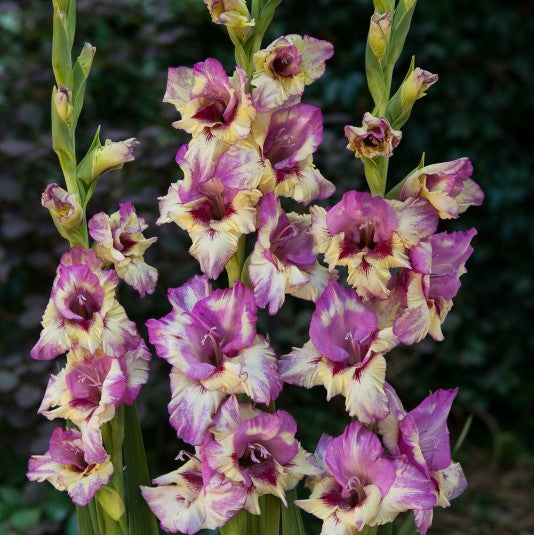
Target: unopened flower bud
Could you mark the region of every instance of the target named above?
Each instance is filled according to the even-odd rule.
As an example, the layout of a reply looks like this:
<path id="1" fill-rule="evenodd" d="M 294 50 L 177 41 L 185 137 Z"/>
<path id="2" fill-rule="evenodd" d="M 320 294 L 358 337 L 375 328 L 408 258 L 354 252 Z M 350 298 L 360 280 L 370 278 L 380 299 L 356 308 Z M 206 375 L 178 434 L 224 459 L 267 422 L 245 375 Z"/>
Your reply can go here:
<path id="1" fill-rule="evenodd" d="M 130 138 L 124 141 L 114 142 L 108 139 L 105 142 L 105 144 L 94 151 L 92 163 L 92 177 L 95 178 L 109 171 L 121 168 L 125 162 L 134 160 L 133 149 L 140 143 L 134 138 Z"/>
<path id="2" fill-rule="evenodd" d="M 436 83 L 439 78 L 437 74 L 433 74 L 418 67 L 411 72 L 411 73 L 401 86 L 401 98 L 403 107 L 407 108 L 412 105 L 417 100 L 425 96 L 427 89 L 435 83 Z"/>
<path id="3" fill-rule="evenodd" d="M 54 92 L 54 103 L 58 114 L 61 119 L 68 124 L 70 124 L 72 117 L 72 94 L 70 89 L 61 85 L 60 84 Z"/>
<path id="4" fill-rule="evenodd" d="M 224 25 L 231 31 L 243 38 L 247 28 L 254 25 L 254 21 L 251 17 L 245 0 L 204 0 L 214 23 Z"/>
<path id="5" fill-rule="evenodd" d="M 392 156 L 393 150 L 398 144 L 402 137 L 402 132 L 393 130 L 388 120 L 384 117 L 377 118 L 368 112 L 364 114 L 362 127 L 345 126 L 345 135 L 349 141 L 347 148 L 352 151 L 354 151 L 357 158 L 366 157 L 364 158 L 387 157 Z"/>
<path id="6" fill-rule="evenodd" d="M 75 193 L 70 193 L 61 188 L 56 182 L 48 185 L 42 194 L 41 200 L 42 206 L 48 209 L 52 215 L 56 217 L 62 226 L 69 229 L 79 227 L 83 217 L 83 212 Z"/>
<path id="7" fill-rule="evenodd" d="M 382 59 L 386 52 L 390 37 L 392 21 L 390 13 L 383 13 L 375 12 L 371 18 L 369 34 L 368 41 L 369 39 L 369 46 L 378 60 Z"/>

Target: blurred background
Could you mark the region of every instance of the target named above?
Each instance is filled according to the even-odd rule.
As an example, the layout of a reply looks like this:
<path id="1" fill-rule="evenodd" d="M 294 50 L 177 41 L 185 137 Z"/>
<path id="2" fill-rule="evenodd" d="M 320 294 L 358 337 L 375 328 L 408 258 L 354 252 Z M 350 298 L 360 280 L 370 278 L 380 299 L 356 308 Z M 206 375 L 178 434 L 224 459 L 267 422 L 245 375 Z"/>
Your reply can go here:
<path id="1" fill-rule="evenodd" d="M 431 389 L 461 387 L 449 421 L 453 445 L 471 413 L 474 421 L 457 457 L 462 463 L 471 487 L 448 510 L 436 510 L 433 533 L 467 535 L 494 533 L 525 535 L 534 533 L 532 501 L 533 380 L 532 376 L 534 299 L 533 259 L 533 159 L 532 154 L 534 5 L 530 0 L 476 3 L 468 0 L 420 1 L 395 80 L 401 80 L 414 53 L 417 65 L 440 75 L 440 80 L 416 106 L 390 166 L 392 184 L 417 165 L 424 150 L 427 164 L 468 156 L 474 162 L 475 178 L 487 193 L 483 207 L 470 209 L 460 220 L 443 226 L 448 230 L 475 227 L 479 230 L 462 288 L 444 326 L 445 342 L 426 340 L 413 347 L 396 350 L 388 356 L 388 380 L 396 386 L 406 406 L 412 409 Z M 76 533 L 70 501 L 47 484 L 29 484 L 24 477 L 28 455 L 45 451 L 51 428 L 56 425 L 35 414 L 50 374 L 58 369 L 58 362 L 33 362 L 28 352 L 36 340 L 58 259 L 66 247 L 39 201 L 46 183 L 60 181 L 59 166 L 51 149 L 49 113 L 51 84 L 51 5 L 41 0 L 0 0 L 0 533 L 33 534 Z M 199 269 L 188 253 L 188 236 L 173 224 L 156 228 L 157 197 L 165 193 L 171 181 L 181 178 L 173 156 L 185 137 L 170 126 L 177 114 L 171 106 L 162 103 L 168 66 L 190 65 L 212 55 L 233 70 L 233 50 L 223 28 L 212 24 L 201 0 L 78 0 L 79 17 L 75 50 L 88 41 L 98 48 L 77 135 L 79 151 L 86 149 L 99 123 L 104 136 L 117 140 L 135 136 L 141 141 L 136 161 L 102 178 L 89 211 L 115 211 L 120 201 L 131 200 L 151 225 L 146 234 L 159 236 L 147 259 L 160 270 L 157 292 L 141 301 L 130 288 L 121 288 L 120 299 L 144 333 L 144 321 L 168 313 L 165 289 L 182 283 Z M 284 0 L 264 44 L 285 33 L 309 34 L 333 42 L 336 51 L 324 77 L 306 90 L 303 101 L 321 106 L 325 124 L 324 142 L 314 159 L 324 175 L 338 185 L 338 191 L 363 187 L 361 166 L 344 147 L 343 124 L 360 124 L 363 113 L 372 107 L 364 76 L 364 49 L 371 9 L 371 0 Z M 173 459 L 181 447 L 167 421 L 168 365 L 154 358 L 149 382 L 138 400 L 152 477 L 178 467 Z M 341 398 L 326 404 L 324 388 L 308 390 L 288 387 L 276 404 L 296 415 L 301 443 L 312 451 L 321 432 L 339 433 L 347 423 Z M 289 299 L 275 319 L 262 316 L 261 329 L 270 329 L 272 343 L 280 354 L 306 341 L 312 307 L 306 302 Z M 318 534 L 318 524 L 307 519 L 307 533 Z"/>

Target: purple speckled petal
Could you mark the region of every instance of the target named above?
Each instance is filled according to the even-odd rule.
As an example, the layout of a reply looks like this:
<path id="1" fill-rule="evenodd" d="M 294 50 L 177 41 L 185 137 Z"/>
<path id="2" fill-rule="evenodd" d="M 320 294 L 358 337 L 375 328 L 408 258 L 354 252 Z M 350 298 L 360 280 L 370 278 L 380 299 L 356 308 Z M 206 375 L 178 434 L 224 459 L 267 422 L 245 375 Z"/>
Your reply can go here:
<path id="1" fill-rule="evenodd" d="M 426 398 L 414 409 L 409 413 L 414 420 L 419 433 L 419 443 L 425 460 L 428 466 L 432 470 L 442 470 L 448 467 L 451 463 L 451 459 L 449 433 L 446 424 L 449 412 L 453 401 L 457 394 L 458 388 L 451 390 L 438 390 Z"/>
<path id="2" fill-rule="evenodd" d="M 399 513 L 413 509 L 430 509 L 434 507 L 436 503 L 435 489 L 431 480 L 423 475 L 417 468 L 411 465 L 401 458 L 393 459 L 395 470 L 395 478 L 387 494 L 383 496 L 380 509 L 378 516 L 380 523 L 392 522 Z"/>
<path id="3" fill-rule="evenodd" d="M 386 495 L 395 479 L 395 469 L 394 464 L 382 455 L 383 448 L 377 436 L 358 422 L 355 421 L 348 425 L 342 435 L 333 439 L 327 446 L 326 451 L 325 461 L 331 473 L 342 486 L 354 476 L 369 484 L 377 485 L 383 497 Z"/>
<path id="4" fill-rule="evenodd" d="M 348 360 L 360 351 L 360 345 L 369 347 L 371 337 L 377 329 L 377 319 L 375 314 L 364 305 L 354 290 L 345 288 L 335 282 L 331 281 L 317 302 L 310 324 L 310 337 L 315 347 L 321 354 L 334 361 L 341 362 Z"/>
<path id="5" fill-rule="evenodd" d="M 319 108 L 305 104 L 297 104 L 288 108 L 276 111 L 272 114 L 268 129 L 263 146 L 264 155 L 276 170 L 288 169 L 313 154 L 321 142 L 323 133 L 322 115 Z"/>
<path id="6" fill-rule="evenodd" d="M 432 298 L 442 297 L 445 299 L 452 299 L 456 296 L 461 284 L 458 278 L 466 272 L 465 264 L 472 253 L 473 249 L 470 245 L 471 240 L 478 232 L 473 228 L 468 231 L 436 234 L 431 239 L 432 251 L 431 281 L 429 295 Z"/>
<path id="7" fill-rule="evenodd" d="M 236 282 L 232 288 L 221 290 L 215 290 L 212 294 L 196 304 L 193 309 L 192 314 L 199 323 L 203 325 L 209 330 L 211 329 L 220 342 L 221 348 L 224 354 L 238 351 L 251 345 L 256 335 L 257 308 L 252 290 L 240 282 Z"/>
<path id="8" fill-rule="evenodd" d="M 222 392 L 206 390 L 199 381 L 192 380 L 174 368 L 170 375 L 171 385 L 171 400 L 168 405 L 169 421 L 176 431 L 178 437 L 190 444 L 199 445 L 203 442 L 205 433 L 210 426 L 214 415 L 225 396 Z"/>
<path id="9" fill-rule="evenodd" d="M 177 288 L 168 288 L 167 296 L 173 307 L 178 313 L 191 312 L 196 302 L 208 296 L 212 293 L 212 288 L 207 276 L 203 275 L 202 276 L 196 275 Z"/>

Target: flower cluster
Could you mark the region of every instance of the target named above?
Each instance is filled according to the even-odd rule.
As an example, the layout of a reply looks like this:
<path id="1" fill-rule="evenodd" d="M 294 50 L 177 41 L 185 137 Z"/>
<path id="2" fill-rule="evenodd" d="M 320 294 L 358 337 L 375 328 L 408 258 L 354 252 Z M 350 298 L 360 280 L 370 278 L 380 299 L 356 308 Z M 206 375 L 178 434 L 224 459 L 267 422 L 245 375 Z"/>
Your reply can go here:
<path id="1" fill-rule="evenodd" d="M 456 217 L 470 205 L 481 203 L 483 196 L 479 187 L 471 178 L 472 167 L 466 158 L 455 161 L 424 167 L 410 174 L 400 186 L 398 198 L 386 199 L 363 192 L 347 191 L 338 204 L 327 209 L 312 205 L 312 232 L 316 252 L 323 254 L 331 272 L 340 266 L 346 267 L 348 288 L 332 279 L 316 303 L 309 330 L 310 340 L 301 348 L 295 348 L 279 360 L 279 370 L 285 382 L 309 388 L 323 384 L 329 399 L 337 395 L 344 396 L 347 413 L 356 420 L 336 440 L 326 436 L 319 445 L 316 454 L 326 475 L 308 479 L 313 495 L 307 500 L 298 500 L 297 505 L 324 520 L 322 534 L 357 532 L 365 527 L 392 522 L 399 513 L 413 509 L 417 530 L 424 535 L 431 524 L 433 506 L 445 507 L 464 490 L 466 483 L 460 466 L 451 460 L 446 419 L 456 391 L 437 391 L 407 414 L 394 390 L 386 381 L 386 354 L 398 345 L 417 343 L 428 334 L 436 340 L 443 340 L 441 327 L 460 287 L 460 277 L 465 271 L 465 264 L 473 250 L 470 243 L 477 230 L 436 233 L 440 218 Z M 368 429 L 364 425 L 376 427 L 383 440 Z"/>
<path id="2" fill-rule="evenodd" d="M 332 44 L 307 36 L 287 35 L 254 52 L 229 77 L 218 60 L 210 58 L 191 67 L 170 68 L 164 101 L 174 105 L 181 118 L 172 125 L 191 134 L 191 141 L 177 150 L 176 161 L 184 175 L 159 199 L 160 223 L 174 222 L 191 237 L 190 251 L 204 273 L 167 292 L 172 309 L 165 317 L 147 321 L 150 339 L 158 355 L 171 364 L 169 416 L 178 437 L 196 448 L 179 454 L 185 465 L 142 488 L 143 496 L 165 530 L 189 533 L 221 527 L 241 509 L 261 515 L 261 496 L 271 493 L 287 505 L 286 493 L 305 477 L 312 496 L 294 503 L 323 520 L 322 535 L 350 534 L 393 521 L 400 512 L 413 511 L 417 530 L 424 535 L 431 524 L 434 506 L 447 506 L 467 486 L 460 466 L 452 461 L 446 421 L 456 390 L 437 390 L 409 413 L 404 409 L 392 386 L 386 380 L 387 354 L 400 344 L 414 344 L 428 335 L 442 341 L 441 327 L 457 294 L 476 230 L 438 233 L 439 220 L 456 218 L 470 206 L 482 204 L 483 193 L 471 177 L 473 169 L 468 159 L 418 167 L 385 196 L 387 162 L 402 138 L 401 128 L 415 103 L 438 78 L 414 65 L 391 100 L 379 78 L 369 85 L 377 107 L 364 115 L 362 127 L 345 126 L 349 149 L 362 160 L 372 193 L 349 191 L 328 208 L 310 203 L 329 198 L 336 189 L 313 164 L 313 155 L 322 140 L 322 117 L 319 108 L 300 102 L 305 87 L 322 75 L 333 52 Z M 313 458 L 295 440 L 296 423 L 286 411 L 273 409 L 284 382 L 308 388 L 323 384 L 328 398 L 342 394 L 351 422 L 340 437 L 322 436 Z M 275 316 L 289 294 L 315 303 L 307 343 L 278 358 L 268 339 L 257 332 L 258 307 Z M 227 26 L 240 58 L 259 24 L 242 1 L 206 1 L 214 22 Z M 375 14 L 371 21 L 369 60 L 393 57 L 390 40 L 400 39 L 390 13 Z M 217 279 L 226 267 L 230 288 L 214 288 L 209 279 Z M 285 212 L 286 197 L 302 204 L 298 212 Z"/>
<path id="3" fill-rule="evenodd" d="M 76 505 L 87 505 L 99 488 L 108 483 L 113 466 L 102 437 L 102 426 L 113 419 L 121 403 L 131 404 L 148 377 L 149 352 L 134 323 L 130 321 L 115 295 L 120 276 L 142 294 L 153 291 L 157 276 L 156 270 L 143 262 L 143 253 L 156 238 L 146 240 L 141 232 L 147 227 L 136 215 L 132 205 L 126 202 L 115 215 L 96 214 L 89 223 L 90 232 L 95 240 L 94 250 L 78 245 L 63 254 L 43 318 L 40 339 L 30 352 L 33 359 L 48 360 L 67 353 L 66 365 L 55 375 L 51 375 L 39 412 L 49 419 L 63 418 L 77 427 L 64 430 L 58 427 L 53 431 L 48 451 L 43 455 L 34 455 L 29 461 L 28 478 L 35 481 L 47 480 L 59 490 L 66 490 Z M 43 195 L 43 205 L 57 204 L 65 218 L 70 218 L 77 212 L 73 197 L 56 185 L 50 185 Z M 112 263 L 116 270 L 105 268 Z"/>
<path id="4" fill-rule="evenodd" d="M 335 188 L 313 164 L 313 154 L 322 140 L 322 116 L 319 108 L 299 102 L 305 87 L 323 74 L 326 60 L 334 53 L 330 43 L 306 36 L 290 35 L 279 39 L 253 56 L 254 71 L 250 81 L 239 65 L 230 78 L 217 60 L 211 58 L 192 67 L 170 68 L 164 101 L 174 105 L 182 117 L 173 125 L 193 135 L 189 143 L 179 149 L 175 157 L 184 177 L 170 186 L 168 194 L 160 199 L 160 223 L 173 222 L 188 233 L 192 241 L 190 252 L 198 261 L 204 276 L 195 276 L 178 288 L 167 290 L 172 311 L 162 318 L 147 321 L 150 340 L 159 356 L 171 364 L 169 416 L 178 437 L 195 447 L 195 453 L 181 453 L 190 458 L 178 470 L 154 480 L 155 487 L 142 487 L 143 495 L 165 530 L 192 533 L 221 526 L 241 509 L 260 515 L 260 497 L 270 493 L 286 503 L 285 491 L 293 489 L 304 476 L 318 476 L 322 471 L 312 455 L 304 451 L 295 438 L 296 421 L 285 410 L 270 412 L 257 408 L 259 403 L 267 409 L 281 392 L 283 384 L 276 355 L 268 340 L 256 331 L 258 307 L 267 308 L 270 314 L 276 314 L 288 294 L 315 302 L 334 275 L 317 262 L 311 230 L 311 215 L 284 211 L 280 197 L 288 197 L 304 204 L 331 196 Z M 236 254 L 243 252 L 245 235 L 257 232 L 257 238 L 246 265 L 227 289 L 214 289 L 209 279 L 216 279 Z M 214 21 L 235 29 L 248 19 L 248 13 L 239 2 L 206 2 Z"/>

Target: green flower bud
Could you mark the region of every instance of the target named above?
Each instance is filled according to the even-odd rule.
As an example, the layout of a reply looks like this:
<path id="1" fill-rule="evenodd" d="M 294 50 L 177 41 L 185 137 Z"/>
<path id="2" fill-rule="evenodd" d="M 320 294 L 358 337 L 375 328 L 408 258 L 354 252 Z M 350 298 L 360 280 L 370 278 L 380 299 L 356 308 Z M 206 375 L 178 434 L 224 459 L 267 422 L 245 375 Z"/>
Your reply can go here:
<path id="1" fill-rule="evenodd" d="M 107 139 L 104 145 L 96 149 L 93 154 L 92 165 L 92 176 L 95 178 L 109 171 L 122 168 L 123 164 L 134 159 L 133 150 L 140 143 L 134 138 L 130 138 L 124 141 L 116 142 Z"/>
<path id="2" fill-rule="evenodd" d="M 214 23 L 224 25 L 234 34 L 240 38 L 244 37 L 249 27 L 254 26 L 255 22 L 251 17 L 245 0 L 204 0 Z"/>
<path id="3" fill-rule="evenodd" d="M 437 74 L 433 74 L 418 67 L 417 66 L 410 74 L 403 83 L 401 87 L 401 100 L 403 108 L 411 107 L 415 101 L 426 95 L 426 90 L 435 83 L 436 83 L 439 78 Z"/>
<path id="4" fill-rule="evenodd" d="M 59 85 L 54 92 L 54 103 L 58 114 L 61 119 L 66 123 L 70 125 L 72 118 L 72 112 L 73 108 L 72 103 L 72 93 L 70 89 L 61 85 Z"/>
<path id="5" fill-rule="evenodd" d="M 385 56 L 390 37 L 392 22 L 391 15 L 388 13 L 381 14 L 376 11 L 371 18 L 370 29 L 368 39 L 370 48 L 379 61 Z"/>

